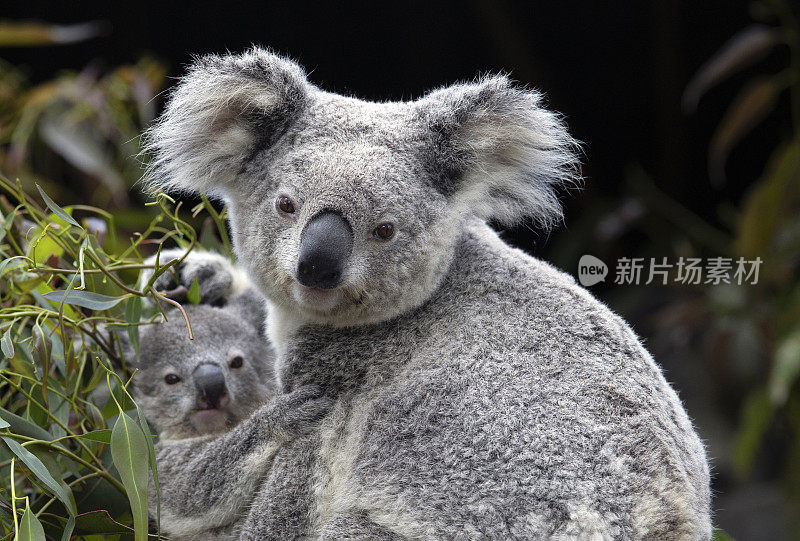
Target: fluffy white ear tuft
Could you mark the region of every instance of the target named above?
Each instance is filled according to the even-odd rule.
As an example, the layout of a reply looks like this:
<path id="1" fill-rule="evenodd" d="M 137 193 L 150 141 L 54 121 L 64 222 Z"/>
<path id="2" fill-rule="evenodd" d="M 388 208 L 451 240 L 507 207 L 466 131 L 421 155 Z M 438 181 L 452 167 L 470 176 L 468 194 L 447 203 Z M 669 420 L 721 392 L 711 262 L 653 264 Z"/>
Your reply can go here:
<path id="1" fill-rule="evenodd" d="M 465 211 L 484 219 L 493 219 L 505 225 L 512 225 L 526 218 L 533 218 L 541 227 L 550 228 L 562 218 L 562 211 L 558 196 L 558 188 L 578 186 L 581 180 L 578 156 L 579 145 L 569 134 L 561 117 L 541 107 L 541 95 L 534 91 L 513 86 L 506 76 L 493 76 L 468 84 L 455 85 L 432 92 L 418 102 L 422 114 L 436 141 L 436 186 Z"/>
<path id="2" fill-rule="evenodd" d="M 182 192 L 199 192 L 214 191 L 233 181 L 243 166 L 257 151 L 270 146 L 281 136 L 306 101 L 308 85 L 304 72 L 297 64 L 261 48 L 254 47 L 240 55 L 210 55 L 197 58 L 172 92 L 162 116 L 145 134 L 145 152 L 151 160 L 143 179 L 147 187 Z"/>

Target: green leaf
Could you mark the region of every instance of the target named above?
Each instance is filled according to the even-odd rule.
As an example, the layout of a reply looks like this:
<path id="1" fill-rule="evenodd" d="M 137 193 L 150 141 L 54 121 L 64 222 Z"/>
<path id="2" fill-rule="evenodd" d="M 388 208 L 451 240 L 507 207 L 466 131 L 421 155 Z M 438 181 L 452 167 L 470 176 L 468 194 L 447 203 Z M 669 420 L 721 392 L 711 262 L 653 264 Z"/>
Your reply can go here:
<path id="1" fill-rule="evenodd" d="M 65 507 L 71 514 L 75 514 L 76 510 L 73 503 L 68 494 L 64 489 L 52 476 L 46 467 L 38 458 L 16 441 L 7 436 L 2 436 L 3 441 L 7 444 L 9 448 L 16 456 L 20 458 L 36 477 L 63 503 Z"/>
<path id="2" fill-rule="evenodd" d="M 77 227 L 83 229 L 78 222 L 73 219 L 67 212 L 56 204 L 43 190 L 37 183 L 36 186 L 41 196 L 48 208 L 52 211 L 59 217 L 68 223 Z"/>
<path id="3" fill-rule="evenodd" d="M 39 426 L 26 419 L 8 411 L 0 406 L 0 417 L 4 421 L 10 424 L 11 431 L 17 434 L 45 441 L 49 441 L 53 438 L 51 434 Z M 62 446 L 59 442 L 57 445 Z"/>
<path id="4" fill-rule="evenodd" d="M 9 359 L 14 357 L 14 348 L 11 333 L 13 326 L 12 324 L 5 332 L 0 340 L 0 344 L 3 354 Z"/>
<path id="5" fill-rule="evenodd" d="M 114 463 L 120 475 L 121 480 L 126 489 L 131 508 L 134 524 L 135 537 L 136 541 L 146 541 L 148 532 L 148 509 L 147 505 L 148 483 L 148 467 L 149 457 L 147 441 L 142 429 L 125 412 L 120 412 L 112 431 L 111 440 L 111 451 Z"/>
<path id="6" fill-rule="evenodd" d="M 1 418 L 0 419 L 0 429 L 10 427 L 10 423 Z"/>
<path id="7" fill-rule="evenodd" d="M 81 23 L 68 25 L 53 25 L 36 21 L 2 21 L 0 25 L 0 46 L 23 47 L 73 43 L 89 39 L 103 32 L 103 27 L 100 23 L 94 22 Z"/>
<path id="8" fill-rule="evenodd" d="M 126 329 L 135 354 L 138 359 L 140 349 L 139 334 L 139 329 L 138 324 L 141 318 L 142 306 L 142 298 L 138 296 L 133 296 L 128 301 L 126 305 L 125 318 L 127 322 L 132 324 Z"/>
<path id="9" fill-rule="evenodd" d="M 701 68 L 688 84 L 683 97 L 683 109 L 689 111 L 693 111 L 702 95 L 712 86 L 737 71 L 745 68 L 763 58 L 780 40 L 778 33 L 772 28 L 762 25 L 753 25 L 742 30 L 733 37 L 705 64 Z"/>
<path id="10" fill-rule="evenodd" d="M 0 278 L 4 275 L 6 271 L 23 265 L 24 261 L 21 259 L 21 255 L 17 257 L 7 259 L 0 263 Z"/>
<path id="11" fill-rule="evenodd" d="M 754 127 L 765 118 L 773 108 L 781 91 L 785 88 L 775 77 L 758 77 L 742 89 L 728 109 L 716 130 L 709 145 L 708 158 L 709 174 L 713 182 L 720 183 L 724 178 L 724 166 L 730 152 L 737 143 Z"/>
<path id="12" fill-rule="evenodd" d="M 104 510 L 99 510 L 80 514 L 76 516 L 76 528 L 78 532 L 84 534 L 88 533 L 93 534 L 110 534 L 121 533 L 128 534 L 133 533 L 132 529 L 112 519 L 108 512 Z"/>
<path id="13" fill-rule="evenodd" d="M 728 534 L 723 530 L 718 528 L 715 528 L 712 535 L 712 541 L 735 541 L 733 537 Z"/>
<path id="14" fill-rule="evenodd" d="M 125 297 L 113 297 L 89 291 L 79 290 L 55 290 L 42 295 L 47 299 L 59 303 L 67 303 L 95 310 L 106 310 L 118 304 Z"/>
<path id="15" fill-rule="evenodd" d="M 194 305 L 200 304 L 200 289 L 197 277 L 195 277 L 188 292 L 187 297 L 190 303 Z"/>
<path id="16" fill-rule="evenodd" d="M 53 118 L 44 117 L 39 126 L 39 133 L 46 144 L 76 168 L 100 180 L 109 190 L 116 203 L 124 203 L 127 199 L 127 184 L 120 174 L 118 169 L 107 152 L 104 141 L 98 139 L 96 132 L 81 124 L 76 123 L 60 122 Z"/>
<path id="17" fill-rule="evenodd" d="M 734 465 L 739 474 L 745 475 L 751 468 L 757 453 L 761 446 L 764 437 L 772 421 L 774 413 L 768 394 L 765 390 L 756 390 L 746 399 L 742 411 L 740 426 L 733 444 L 733 455 Z"/>
<path id="18" fill-rule="evenodd" d="M 112 430 L 108 429 L 101 429 L 79 435 L 80 438 L 103 443 L 107 444 L 111 443 Z"/>
<path id="19" fill-rule="evenodd" d="M 73 509 L 77 509 L 75 499 L 71 489 L 64 481 L 61 477 L 61 468 L 54 457 L 54 453 L 50 448 L 43 445 L 36 444 L 28 446 L 29 450 L 40 459 L 52 476 L 56 481 L 68 495 Z M 60 528 L 62 533 L 61 537 L 62 541 L 68 541 L 74 529 L 75 523 L 74 515 L 70 514 L 64 525 Z M 39 517 L 43 521 L 46 519 Z"/>
<path id="20" fill-rule="evenodd" d="M 791 388 L 800 374 L 800 324 L 789 333 L 779 340 L 775 352 L 773 367 L 769 384 L 770 398 L 774 406 L 781 406 L 786 403 Z"/>
<path id="21" fill-rule="evenodd" d="M 139 424 L 147 439 L 148 453 L 148 460 L 157 494 L 157 521 L 158 535 L 161 536 L 160 517 L 161 519 L 160 510 L 160 489 L 154 445 L 153 437 L 148 424 L 142 410 L 137 403 L 136 407 Z"/>
<path id="22" fill-rule="evenodd" d="M 28 505 L 19 524 L 19 533 L 15 541 L 46 541 L 43 527 Z"/>
<path id="23" fill-rule="evenodd" d="M 746 198 L 737 228 L 735 247 L 737 253 L 746 257 L 764 256 L 765 250 L 770 248 L 781 231 L 781 219 L 793 221 L 796 215 L 792 203 L 798 197 L 800 184 L 800 140 L 796 140 L 787 146 L 783 146 L 774 152 L 764 175 L 757 183 Z"/>

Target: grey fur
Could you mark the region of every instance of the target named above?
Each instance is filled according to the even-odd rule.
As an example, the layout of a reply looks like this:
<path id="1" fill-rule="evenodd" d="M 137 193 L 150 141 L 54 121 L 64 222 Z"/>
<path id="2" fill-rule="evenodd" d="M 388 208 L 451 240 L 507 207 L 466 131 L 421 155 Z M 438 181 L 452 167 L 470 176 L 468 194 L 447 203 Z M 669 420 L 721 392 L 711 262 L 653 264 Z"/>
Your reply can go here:
<path id="1" fill-rule="evenodd" d="M 322 397 L 318 386 L 305 386 L 289 394 L 276 394 L 272 350 L 263 333 L 264 304 L 252 290 L 236 294 L 228 287 L 225 308 L 202 305 L 184 307 L 195 332 L 195 341 L 188 341 L 184 321 L 175 311 L 169 312 L 170 319 L 163 324 L 140 327 L 141 353 L 134 382 L 134 395 L 149 421 L 160 434 L 156 449 L 160 480 L 163 531 L 173 539 L 234 538 L 237 526 L 243 521 L 276 452 L 285 444 L 310 431 L 317 421 L 330 408 L 330 400 Z M 213 364 L 223 369 L 229 402 L 218 415 L 224 422 L 207 423 L 197 416 L 198 392 L 193 384 L 193 371 L 201 364 Z M 214 268 L 216 277 L 206 274 L 212 284 L 233 283 L 233 278 L 226 273 L 236 269 L 230 265 L 221 265 L 218 255 L 192 253 L 178 272 L 183 278 L 194 277 L 197 268 Z M 156 493 L 151 485 L 150 496 L 151 515 L 155 517 Z M 229 367 L 230 359 L 241 356 L 245 363 L 239 368 Z M 164 379 L 166 374 L 178 375 L 182 380 L 169 386 Z M 133 359 L 133 352 L 129 349 L 127 357 Z M 220 300 L 214 294 L 209 299 Z"/>
<path id="2" fill-rule="evenodd" d="M 679 400 L 630 328 L 565 274 L 503 243 L 485 223 L 489 218 L 512 224 L 527 216 L 549 226 L 561 215 L 556 190 L 576 178 L 573 143 L 557 116 L 541 108 L 539 95 L 498 76 L 445 88 L 412 102 L 372 103 L 324 92 L 304 81 L 299 67 L 266 51 L 254 49 L 242 55 L 201 59 L 180 83 L 162 119 L 150 133 L 150 149 L 155 153 L 150 184 L 187 190 L 211 190 L 227 199 L 238 260 L 271 303 L 269 334 L 279 354 L 279 377 L 286 391 L 314 383 L 336 398 L 336 405 L 317 432 L 278 452 L 242 531 L 246 539 L 494 538 L 557 539 L 710 539 L 709 473 L 705 452 Z M 326 292 L 302 289 L 294 277 L 303 226 L 321 210 L 333 210 L 347 219 L 355 236 L 342 285 Z M 270 123 L 261 124 L 242 103 L 269 103 Z M 390 241 L 377 241 L 371 234 L 377 223 L 394 222 L 396 233 Z M 290 216 L 277 212 L 274 201 L 283 195 L 293 198 L 297 211 Z M 280 125 L 279 134 L 258 134 L 261 125 Z M 286 96 L 299 96 L 292 107 L 278 107 Z M 185 108 L 186 100 L 206 104 L 203 109 Z"/>

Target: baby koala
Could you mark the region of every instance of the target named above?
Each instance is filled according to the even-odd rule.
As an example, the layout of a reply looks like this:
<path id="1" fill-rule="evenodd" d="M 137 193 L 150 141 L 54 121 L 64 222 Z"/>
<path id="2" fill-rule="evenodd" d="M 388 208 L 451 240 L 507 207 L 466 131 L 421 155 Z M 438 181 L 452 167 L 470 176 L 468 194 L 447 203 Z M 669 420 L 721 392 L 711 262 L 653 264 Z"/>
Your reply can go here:
<path id="1" fill-rule="evenodd" d="M 266 316 L 263 300 L 245 291 L 215 298 L 215 305 L 184 306 L 194 331 L 194 340 L 188 340 L 185 322 L 176 309 L 168 313 L 168 322 L 140 327 L 140 353 L 138 361 L 129 343 L 124 339 L 126 359 L 139 370 L 133 379 L 134 397 L 148 420 L 160 435 L 156 449 L 161 497 L 161 530 L 173 539 L 227 539 L 235 536 L 238 521 L 244 518 L 275 453 L 287 442 L 308 432 L 332 405 L 316 385 L 303 387 L 289 394 L 279 394 L 274 379 L 272 350 L 261 329 Z M 156 489 L 151 485 L 150 496 L 151 516 L 155 517 Z"/>

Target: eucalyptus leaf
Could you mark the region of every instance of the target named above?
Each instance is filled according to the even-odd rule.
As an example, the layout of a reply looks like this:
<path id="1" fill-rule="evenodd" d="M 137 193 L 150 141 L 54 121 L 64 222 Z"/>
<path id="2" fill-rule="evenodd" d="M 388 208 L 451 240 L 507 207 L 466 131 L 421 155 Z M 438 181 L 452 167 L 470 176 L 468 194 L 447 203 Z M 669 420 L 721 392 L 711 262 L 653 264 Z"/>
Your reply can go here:
<path id="1" fill-rule="evenodd" d="M 0 278 L 4 275 L 6 271 L 23 265 L 23 260 L 19 258 L 8 258 L 3 261 L 0 265 Z"/>
<path id="2" fill-rule="evenodd" d="M 774 28 L 756 24 L 743 29 L 728 41 L 707 63 L 703 65 L 687 86 L 683 98 L 683 108 L 688 111 L 693 111 L 700 99 L 710 87 L 720 82 L 730 75 L 751 65 L 763 58 L 780 41 L 780 37 Z"/>
<path id="3" fill-rule="evenodd" d="M 48 441 L 52 438 L 51 434 L 36 424 L 5 409 L 0 406 L 0 419 L 10 424 L 11 431 L 17 434 L 41 440 Z M 57 445 L 62 446 L 59 442 Z"/>
<path id="4" fill-rule="evenodd" d="M 126 305 L 125 318 L 127 322 L 132 324 L 126 329 L 137 360 L 140 352 L 139 329 L 138 324 L 141 318 L 142 306 L 142 297 L 134 296 L 127 301 Z"/>
<path id="5" fill-rule="evenodd" d="M 191 304 L 196 305 L 200 304 L 200 289 L 197 277 L 195 277 L 191 285 L 187 295 L 187 298 Z"/>
<path id="6" fill-rule="evenodd" d="M 708 160 L 709 175 L 712 181 L 718 183 L 724 180 L 724 166 L 730 152 L 736 144 L 760 122 L 761 122 L 774 107 L 780 94 L 784 87 L 776 77 L 758 77 L 745 86 L 731 104 L 716 130 L 709 145 Z"/>
<path id="7" fill-rule="evenodd" d="M 8 358 L 14 357 L 14 347 L 12 338 L 11 333 L 13 326 L 9 326 L 9 327 L 3 335 L 0 340 L 0 344 L 3 354 Z"/>
<path id="8" fill-rule="evenodd" d="M 129 534 L 133 532 L 131 528 L 112 519 L 108 512 L 104 510 L 98 510 L 77 515 L 76 520 L 78 533 L 113 534 L 118 533 Z"/>
<path id="9" fill-rule="evenodd" d="M 136 541 L 146 541 L 148 533 L 148 509 L 147 505 L 148 485 L 148 471 L 149 455 L 146 437 L 141 428 L 133 419 L 124 412 L 120 412 L 112 430 L 111 441 L 111 452 L 114 462 L 126 491 L 131 507 Z"/>
<path id="10" fill-rule="evenodd" d="M 41 196 L 48 208 L 52 211 L 59 217 L 68 223 L 77 227 L 83 229 L 77 221 L 73 218 L 62 208 L 55 203 L 44 191 L 37 182 L 36 186 Z"/>
<path id="11" fill-rule="evenodd" d="M 150 429 L 143 412 L 137 403 L 136 408 L 139 424 L 146 437 L 148 452 L 148 462 L 152 473 L 157 495 L 157 521 L 158 535 L 161 536 L 161 529 L 160 525 L 161 511 L 160 489 L 155 451 L 154 446 L 154 441 Z"/>
<path id="12" fill-rule="evenodd" d="M 42 295 L 47 299 L 59 303 L 66 303 L 75 305 L 94 310 L 106 310 L 115 306 L 122 301 L 124 297 L 113 297 L 89 291 L 79 290 L 55 290 Z"/>
<path id="13" fill-rule="evenodd" d="M 75 514 L 76 511 L 73 503 L 68 494 L 60 484 L 55 480 L 42 462 L 33 454 L 16 441 L 7 436 L 2 436 L 3 441 L 7 444 L 9 448 L 16 456 L 20 458 L 36 477 L 61 501 L 71 514 Z"/>
<path id="14" fill-rule="evenodd" d="M 19 523 L 19 533 L 15 541 L 46 541 L 44 530 L 42 525 L 34 514 L 28 505 Z"/>
<path id="15" fill-rule="evenodd" d="M 95 441 L 107 444 L 111 443 L 112 430 L 108 429 L 100 429 L 79 435 L 80 438 L 88 440 Z"/>

